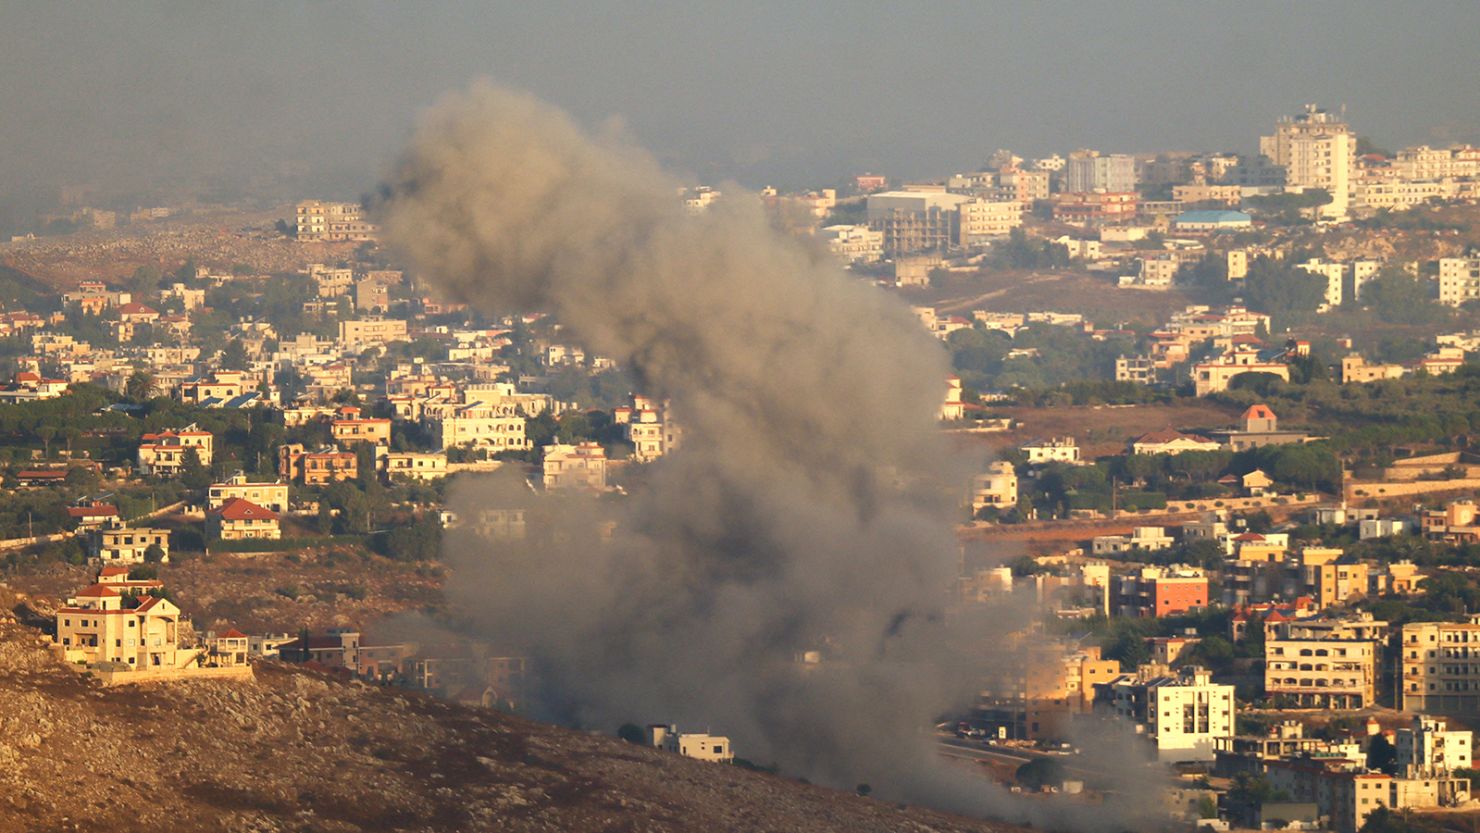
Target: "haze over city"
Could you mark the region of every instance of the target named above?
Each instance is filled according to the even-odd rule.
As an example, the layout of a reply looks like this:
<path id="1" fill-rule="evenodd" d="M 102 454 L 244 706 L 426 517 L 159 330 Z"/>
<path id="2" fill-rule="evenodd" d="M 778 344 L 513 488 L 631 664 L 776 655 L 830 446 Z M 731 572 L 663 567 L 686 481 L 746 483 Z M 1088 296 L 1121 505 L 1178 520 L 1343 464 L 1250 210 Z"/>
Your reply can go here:
<path id="1" fill-rule="evenodd" d="M 0 29 L 0 109 L 0 192 L 35 197 L 82 178 L 139 190 L 181 182 L 280 195 L 284 182 L 319 182 L 348 198 L 382 173 L 421 111 L 441 94 L 482 75 L 537 94 L 592 125 L 615 118 L 667 166 L 696 180 L 790 187 L 834 182 L 859 170 L 885 170 L 907 178 L 979 164 L 996 147 L 1041 155 L 1092 145 L 1120 152 L 1197 148 L 1249 151 L 1258 135 L 1249 129 L 1309 102 L 1342 107 L 1381 145 L 1474 141 L 1480 107 L 1471 34 L 1480 28 L 1480 10 L 1472 3 L 1251 3 L 1232 6 L 1138 2 L 1109 5 L 1067 3 L 926 5 L 901 13 L 831 2 L 805 5 L 698 2 L 631 8 L 624 4 L 496 4 L 488 7 L 433 4 L 272 2 L 249 4 L 11 4 Z"/>
<path id="2" fill-rule="evenodd" d="M 941 4 L 884 11 L 827 3 L 460 7 L 445 3 L 9 4 L 0 23 L 0 830 L 367 832 L 897 833 L 1452 832 L 1480 830 L 1480 405 L 1480 5 Z"/>

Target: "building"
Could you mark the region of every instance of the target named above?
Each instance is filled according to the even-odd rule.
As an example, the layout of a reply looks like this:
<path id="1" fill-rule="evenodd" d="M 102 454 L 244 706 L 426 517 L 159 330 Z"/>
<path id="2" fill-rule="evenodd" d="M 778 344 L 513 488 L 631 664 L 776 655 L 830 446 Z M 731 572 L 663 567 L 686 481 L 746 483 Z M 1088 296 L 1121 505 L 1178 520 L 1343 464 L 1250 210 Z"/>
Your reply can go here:
<path id="1" fill-rule="evenodd" d="M 1119 661 L 1103 659 L 1099 646 L 1082 647 L 1061 643 L 1028 640 L 1027 633 L 1008 638 L 1014 642 L 993 668 L 993 673 L 984 679 L 973 714 L 974 721 L 985 726 L 997 738 L 1019 740 L 1065 739 L 1071 736 L 1073 720 L 1093 710 L 1097 688 L 1119 676 L 1121 671 Z"/>
<path id="2" fill-rule="evenodd" d="M 98 582 L 84 589 L 57 610 L 54 645 L 65 661 L 84 664 L 117 663 L 135 670 L 176 668 L 179 664 L 178 637 L 179 609 L 168 600 L 151 595 L 126 596 L 112 587 Z"/>
<path id="3" fill-rule="evenodd" d="M 1423 716 L 1414 716 L 1411 727 L 1397 730 L 1395 741 L 1398 775 L 1407 778 L 1430 778 L 1472 768 L 1473 744 L 1472 732 L 1467 730 L 1448 730 L 1446 720 Z"/>
<path id="4" fill-rule="evenodd" d="M 1130 575 L 1117 577 L 1114 589 L 1114 610 L 1116 615 L 1156 618 L 1183 614 L 1207 608 L 1209 596 L 1209 581 L 1201 569 L 1184 565 L 1165 566 L 1144 566 Z M 1150 543 L 1153 539 L 1143 539 L 1143 543 Z"/>
<path id="5" fill-rule="evenodd" d="M 1356 136 L 1347 124 L 1330 113 L 1309 104 L 1303 113 L 1293 117 L 1281 118 L 1273 135 L 1260 138 L 1260 153 L 1274 164 L 1284 168 L 1286 189 L 1323 189 L 1331 195 L 1331 202 L 1320 208 L 1321 216 L 1328 219 L 1343 219 L 1349 211 L 1356 163 Z"/>
<path id="6" fill-rule="evenodd" d="M 241 498 L 229 498 L 218 508 L 207 511 L 206 523 L 207 537 L 211 539 L 224 540 L 263 539 L 276 540 L 281 537 L 278 513 Z"/>
<path id="7" fill-rule="evenodd" d="M 530 445 L 526 435 L 526 418 L 513 406 L 494 406 L 479 402 L 455 406 L 441 413 L 424 415 L 422 421 L 430 427 L 434 444 L 443 451 L 456 447 L 486 448 L 496 452 L 505 450 L 520 451 L 529 449 Z"/>
<path id="8" fill-rule="evenodd" d="M 871 263 L 882 259 L 884 251 L 884 235 L 882 231 L 865 225 L 834 225 L 824 227 L 818 232 L 818 236 L 824 243 L 830 252 L 846 263 Z"/>
<path id="9" fill-rule="evenodd" d="M 1131 448 L 1133 454 L 1162 454 L 1175 455 L 1190 451 L 1218 451 L 1221 447 L 1220 443 L 1198 436 L 1186 434 L 1169 429 L 1165 429 L 1144 434 L 1132 441 Z"/>
<path id="10" fill-rule="evenodd" d="M 309 453 L 301 444 L 284 444 L 279 449 L 278 473 L 284 479 L 314 486 L 345 480 L 352 480 L 358 477 L 358 458 L 355 452 L 324 450 Z"/>
<path id="11" fill-rule="evenodd" d="M 1303 263 L 1297 264 L 1297 267 L 1311 274 L 1324 277 L 1327 285 L 1324 294 L 1324 304 L 1327 308 L 1340 306 L 1344 297 L 1344 281 L 1348 270 L 1346 264 L 1323 261 L 1319 258 L 1313 258 Z"/>
<path id="12" fill-rule="evenodd" d="M 1012 464 L 1004 461 L 994 461 L 988 465 L 988 472 L 974 476 L 971 495 L 971 507 L 974 515 L 988 508 L 992 508 L 1005 511 L 1015 508 L 1018 502 L 1018 479 Z"/>
<path id="13" fill-rule="evenodd" d="M 1193 366 L 1192 375 L 1196 396 L 1203 396 L 1227 390 L 1231 382 L 1239 376 L 1252 373 L 1273 375 L 1289 382 L 1289 366 L 1283 362 L 1263 359 L 1256 350 L 1232 350 L 1210 361 L 1200 362 Z"/>
<path id="14" fill-rule="evenodd" d="M 361 418 L 359 409 L 352 407 L 340 408 L 341 417 L 331 421 L 331 435 L 335 443 L 343 449 L 361 442 L 369 442 L 375 445 L 389 446 L 391 438 L 391 420 L 380 418 Z"/>
<path id="15" fill-rule="evenodd" d="M 90 556 L 104 565 L 122 565 L 145 563 L 150 547 L 158 548 L 160 563 L 167 563 L 169 558 L 169 530 L 144 527 L 128 527 L 118 523 L 110 523 L 92 530 L 89 540 Z"/>
<path id="16" fill-rule="evenodd" d="M 244 473 L 238 472 L 225 481 L 211 484 L 207 491 L 207 509 L 218 509 L 227 501 L 234 498 L 246 500 L 280 514 L 284 513 L 288 510 L 289 500 L 289 485 L 283 481 L 265 482 L 251 482 Z"/>
<path id="17" fill-rule="evenodd" d="M 1220 203 L 1230 206 L 1240 205 L 1242 198 L 1242 188 L 1237 185 L 1230 185 L 1199 183 L 1173 185 L 1172 193 L 1173 200 L 1187 204 L 1208 203 Z"/>
<path id="18" fill-rule="evenodd" d="M 1052 462 L 1079 463 L 1081 459 L 1080 450 L 1075 440 L 1071 437 L 1063 437 L 1033 442 L 1020 447 L 1030 465 L 1040 465 Z"/>
<path id="19" fill-rule="evenodd" d="M 1469 801 L 1469 784 L 1467 780 L 1445 775 L 1428 778 L 1400 778 L 1366 770 L 1364 762 L 1338 758 L 1312 757 L 1267 762 L 1264 772 L 1272 787 L 1287 793 L 1297 802 L 1315 802 L 1324 828 L 1341 833 L 1356 833 L 1363 827 L 1369 815 L 1380 807 L 1396 810 L 1419 809 L 1459 806 Z"/>
<path id="20" fill-rule="evenodd" d="M 675 725 L 652 724 L 647 727 L 649 745 L 662 750 L 705 761 L 724 763 L 733 763 L 735 750 L 727 737 L 695 733 L 680 733 Z"/>
<path id="21" fill-rule="evenodd" d="M 1247 213 L 1229 210 L 1194 210 L 1181 213 L 1173 221 L 1173 228 L 1179 232 L 1213 232 L 1242 230 L 1252 228 L 1252 217 Z"/>
<path id="22" fill-rule="evenodd" d="M 408 340 L 407 321 L 399 319 L 368 318 L 340 321 L 338 341 L 346 350 L 358 352 L 369 346 L 376 346 L 388 343 Z"/>
<path id="23" fill-rule="evenodd" d="M 1096 703 L 1117 717 L 1134 725 L 1138 733 L 1153 743 L 1157 759 L 1162 762 L 1213 761 L 1217 744 L 1233 736 L 1235 709 L 1234 686 L 1213 684 L 1210 672 L 1194 666 L 1183 667 L 1174 676 L 1155 666 L 1147 666 L 1134 674 L 1125 674 L 1101 686 Z"/>
<path id="24" fill-rule="evenodd" d="M 1078 193 L 1060 193 L 1053 197 L 1053 218 L 1057 221 L 1076 225 L 1095 226 L 1132 221 L 1139 211 L 1139 196 L 1134 192 L 1114 192 L 1093 191 Z"/>
<path id="25" fill-rule="evenodd" d="M 193 423 L 178 431 L 168 431 L 142 434 L 137 453 L 137 466 L 143 475 L 173 476 L 179 473 L 192 449 L 202 466 L 209 466 L 213 458 L 213 435 L 209 432 L 199 430 L 197 425 Z"/>
<path id="26" fill-rule="evenodd" d="M 869 194 L 867 198 L 866 214 L 870 228 L 882 234 L 883 253 L 887 258 L 919 252 L 945 252 L 958 244 L 960 216 L 959 206 L 971 199 L 967 196 L 949 193 L 943 189 L 937 190 L 905 191 L 888 191 Z"/>
<path id="27" fill-rule="evenodd" d="M 1163 527 L 1146 526 L 1134 528 L 1131 535 L 1119 535 L 1099 536 L 1092 539 L 1091 549 L 1094 556 L 1113 556 L 1136 550 L 1150 552 L 1170 549 L 1174 543 L 1174 539 L 1167 535 Z"/>
<path id="28" fill-rule="evenodd" d="M 1061 176 L 1062 191 L 1069 193 L 1090 192 L 1098 190 L 1108 192 L 1135 192 L 1137 183 L 1135 158 L 1125 154 L 1113 154 L 1103 155 L 1093 150 L 1080 150 L 1070 154 Z"/>
<path id="29" fill-rule="evenodd" d="M 1406 374 L 1406 369 L 1400 364 L 1369 364 L 1362 356 L 1353 354 L 1343 357 L 1341 363 L 1341 384 L 1355 383 L 1360 384 L 1400 378 Z"/>
<path id="30" fill-rule="evenodd" d="M 543 447 L 543 485 L 548 490 L 570 488 L 586 488 L 599 491 L 606 490 L 607 459 L 605 449 L 595 442 L 583 442 L 577 445 L 555 444 Z"/>
<path id="31" fill-rule="evenodd" d="M 1240 417 L 1242 428 L 1213 433 L 1236 452 L 1272 445 L 1303 443 L 1311 439 L 1305 432 L 1279 430 L 1277 415 L 1266 405 L 1261 403 L 1250 406 Z"/>
<path id="32" fill-rule="evenodd" d="M 1437 622 L 1404 624 L 1401 628 L 1398 647 L 1401 664 L 1399 709 L 1424 714 L 1480 714 L 1480 633 L 1480 615 L 1472 615 L 1463 623 Z"/>
<path id="33" fill-rule="evenodd" d="M 1439 302 L 1451 306 L 1459 306 L 1469 301 L 1480 299 L 1480 257 L 1468 258 L 1440 258 L 1439 263 Z"/>
<path id="34" fill-rule="evenodd" d="M 1376 687 L 1382 650 L 1387 636 L 1387 623 L 1375 621 L 1367 615 L 1353 620 L 1333 619 L 1322 617 L 1276 622 L 1265 643 L 1265 692 L 1267 696 L 1283 698 L 1300 708 L 1360 709 L 1376 704 Z"/>
<path id="35" fill-rule="evenodd" d="M 1155 361 L 1147 356 L 1141 356 L 1133 357 L 1121 356 L 1116 359 L 1115 378 L 1116 382 L 1127 382 L 1135 384 L 1148 385 L 1156 384 L 1157 378 Z"/>
<path id="36" fill-rule="evenodd" d="M 390 452 L 381 457 L 384 474 L 387 480 L 394 481 L 400 479 L 426 481 L 438 479 L 446 476 L 448 472 L 447 454 L 440 452 Z"/>
<path id="37" fill-rule="evenodd" d="M 375 239 L 375 227 L 363 219 L 361 206 L 356 203 L 311 200 L 298 203 L 296 210 L 295 237 L 301 241 L 328 242 L 353 241 L 366 241 Z"/>
<path id="38" fill-rule="evenodd" d="M 976 248 L 1008 236 L 1012 230 L 1022 224 L 1023 205 L 1016 200 L 1006 201 L 997 201 L 981 199 L 973 199 L 958 205 L 958 243 L 963 248 Z"/>

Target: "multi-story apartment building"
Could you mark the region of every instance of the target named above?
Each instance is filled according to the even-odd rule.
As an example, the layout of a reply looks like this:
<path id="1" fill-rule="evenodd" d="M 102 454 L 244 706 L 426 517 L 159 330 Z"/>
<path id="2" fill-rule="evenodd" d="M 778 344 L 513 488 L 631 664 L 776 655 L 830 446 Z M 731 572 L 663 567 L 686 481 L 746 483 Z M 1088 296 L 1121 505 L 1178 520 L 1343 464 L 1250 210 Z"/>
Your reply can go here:
<path id="1" fill-rule="evenodd" d="M 994 666 L 993 674 L 984 680 L 972 715 L 997 737 L 1026 740 L 1070 737 L 1073 718 L 1092 711 L 1098 686 L 1108 683 L 1121 674 L 1119 661 L 1104 659 L 1098 647 L 1079 648 L 1050 642 L 1026 642 L 1028 634 L 1020 634 Z"/>
<path id="2" fill-rule="evenodd" d="M 345 349 L 357 352 L 365 347 L 399 341 L 407 341 L 407 324 L 406 320 L 370 318 L 366 319 L 347 320 L 339 322 L 339 342 Z"/>
<path id="3" fill-rule="evenodd" d="M 391 420 L 382 418 L 360 418 L 358 408 L 340 409 L 342 417 L 331 421 L 331 435 L 335 443 L 343 449 L 360 442 L 367 442 L 377 445 L 389 445 L 391 438 Z"/>
<path id="4" fill-rule="evenodd" d="M 1099 190 L 1109 192 L 1135 192 L 1137 183 L 1135 158 L 1125 154 L 1113 154 L 1103 155 L 1090 149 L 1072 152 L 1062 173 L 1062 191 L 1069 193 L 1079 193 Z"/>
<path id="5" fill-rule="evenodd" d="M 1296 116 L 1282 118 L 1277 125 L 1275 135 L 1260 137 L 1260 152 L 1275 164 L 1284 168 L 1287 187 L 1323 189 L 1331 195 L 1331 202 L 1320 208 L 1321 215 L 1329 219 L 1339 219 L 1347 216 L 1351 201 L 1351 185 L 1355 173 L 1356 151 L 1356 137 L 1348 125 L 1329 112 L 1309 104 L 1304 112 Z"/>
<path id="6" fill-rule="evenodd" d="M 1319 617 L 1304 620 L 1282 621 L 1275 624 L 1273 637 L 1265 640 L 1265 692 L 1267 696 L 1289 698 L 1296 706 L 1335 709 L 1359 709 L 1374 705 L 1382 646 L 1387 637 L 1387 624 L 1366 616 L 1349 620 Z"/>
<path id="7" fill-rule="evenodd" d="M 526 434 L 526 419 L 515 407 L 507 405 L 489 405 L 479 401 L 431 413 L 424 413 L 423 420 L 431 429 L 434 444 L 443 451 L 455 447 L 469 446 L 494 450 L 527 450 L 530 446 Z"/>
<path id="8" fill-rule="evenodd" d="M 1009 235 L 1012 229 L 1019 227 L 1022 223 L 1022 204 L 1016 201 L 995 201 L 983 199 L 973 199 L 958 205 L 959 216 L 958 239 L 960 247 L 969 248 L 982 246 Z"/>
<path id="9" fill-rule="evenodd" d="M 354 203 L 310 200 L 299 203 L 296 208 L 296 222 L 295 237 L 301 241 L 365 241 L 374 239 L 375 227 L 363 219 L 361 205 Z"/>
<path id="10" fill-rule="evenodd" d="M 942 190 L 892 191 L 870 194 L 867 199 L 867 215 L 869 227 L 883 234 L 883 253 L 888 258 L 920 252 L 944 252 L 958 245 L 960 224 L 959 206 L 970 200 L 967 196 L 949 193 Z"/>
<path id="11" fill-rule="evenodd" d="M 1444 304 L 1457 307 L 1469 301 L 1480 299 L 1480 257 L 1468 257 L 1466 258 L 1443 258 L 1439 260 L 1439 301 Z"/>
<path id="12" fill-rule="evenodd" d="M 1114 590 L 1114 609 L 1117 615 L 1154 618 L 1179 615 L 1206 608 L 1209 602 L 1209 580 L 1201 569 L 1184 565 L 1146 566 L 1131 575 L 1118 577 Z"/>
<path id="13" fill-rule="evenodd" d="M 1116 381 L 1145 385 L 1154 384 L 1157 380 L 1156 372 L 1157 368 L 1154 360 L 1147 356 L 1139 356 L 1133 357 L 1121 356 L 1116 359 L 1115 376 Z"/>
<path id="14" fill-rule="evenodd" d="M 1102 686 L 1096 703 L 1120 719 L 1134 723 L 1141 734 L 1155 745 L 1157 759 L 1163 762 L 1214 761 L 1216 744 L 1233 736 L 1235 707 L 1233 686 L 1212 683 L 1210 671 L 1188 665 L 1172 675 L 1154 666 L 1146 666 L 1136 673 L 1123 675 Z"/>
<path id="15" fill-rule="evenodd" d="M 1480 714 L 1480 615 L 1472 615 L 1465 623 L 1435 622 L 1406 624 L 1401 629 L 1398 646 L 1400 654 L 1399 709 L 1423 714 Z"/>
<path id="16" fill-rule="evenodd" d="M 974 514 L 988 508 L 1009 510 L 1017 506 L 1019 494 L 1018 489 L 1018 479 L 1012 464 L 1004 461 L 995 461 L 988 464 L 988 471 L 974 477 L 971 494 L 971 506 Z"/>

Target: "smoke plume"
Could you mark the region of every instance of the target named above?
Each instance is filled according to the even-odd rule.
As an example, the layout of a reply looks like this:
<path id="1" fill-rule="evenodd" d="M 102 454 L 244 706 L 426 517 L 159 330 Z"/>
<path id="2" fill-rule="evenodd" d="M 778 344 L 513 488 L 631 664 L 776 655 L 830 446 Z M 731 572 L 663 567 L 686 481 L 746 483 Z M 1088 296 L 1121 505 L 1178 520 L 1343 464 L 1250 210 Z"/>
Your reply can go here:
<path id="1" fill-rule="evenodd" d="M 623 722 L 676 722 L 682 729 L 729 734 L 741 756 L 831 785 L 871 784 L 876 795 L 1024 818 L 1000 789 L 940 764 L 929 724 L 967 703 L 987 650 L 960 651 L 941 614 L 959 554 L 952 530 L 966 470 L 942 442 L 937 422 L 948 366 L 943 351 L 902 304 L 773 231 L 757 199 L 729 194 L 701 216 L 684 213 L 672 178 L 618 136 L 587 134 L 562 113 L 524 95 L 482 84 L 431 109 L 385 189 L 381 213 L 390 240 L 429 283 L 485 312 L 549 311 L 588 349 L 620 361 L 650 395 L 670 399 L 685 432 L 682 449 L 651 465 L 628 498 L 534 498 L 520 484 L 498 477 L 462 487 L 454 500 L 460 516 L 529 504 L 528 536 L 515 542 L 452 538 L 450 595 L 478 631 L 526 653 L 539 673 L 538 713 L 569 724 L 610 730 Z M 980 645 L 1010 626 L 1000 621 L 970 635 Z M 809 668 L 796 657 L 813 649 L 825 659 Z"/>

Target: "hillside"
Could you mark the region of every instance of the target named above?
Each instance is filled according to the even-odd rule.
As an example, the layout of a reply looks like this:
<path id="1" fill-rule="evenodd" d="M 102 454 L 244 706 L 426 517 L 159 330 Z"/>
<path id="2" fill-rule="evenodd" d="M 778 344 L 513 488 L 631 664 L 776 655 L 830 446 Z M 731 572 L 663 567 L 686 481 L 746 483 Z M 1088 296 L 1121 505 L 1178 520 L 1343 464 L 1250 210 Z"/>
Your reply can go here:
<path id="1" fill-rule="evenodd" d="M 702 763 L 599 737 L 357 683 L 345 683 L 300 669 L 271 664 L 258 667 L 257 680 L 246 684 L 208 681 L 105 689 L 59 665 L 45 648 L 46 638 L 24 623 L 29 609 L 24 599 L 0 589 L 0 831 L 220 831 L 350 833 L 357 831 L 918 831 L 1005 831 L 1018 829 L 869 800 L 739 768 Z"/>

